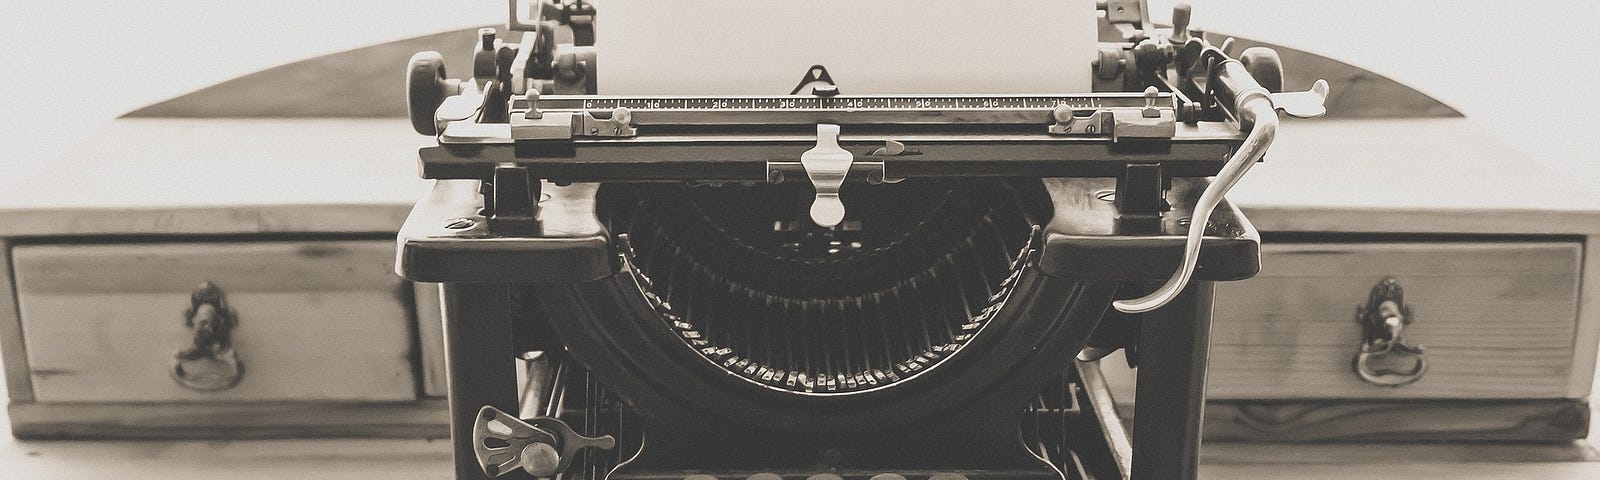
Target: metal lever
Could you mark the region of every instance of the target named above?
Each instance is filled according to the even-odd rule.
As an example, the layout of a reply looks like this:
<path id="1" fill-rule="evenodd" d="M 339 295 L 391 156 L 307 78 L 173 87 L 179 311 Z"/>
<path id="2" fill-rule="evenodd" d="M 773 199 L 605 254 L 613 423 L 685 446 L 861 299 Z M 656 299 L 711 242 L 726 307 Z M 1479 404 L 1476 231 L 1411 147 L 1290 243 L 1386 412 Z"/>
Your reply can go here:
<path id="1" fill-rule="evenodd" d="M 493 479 L 519 468 L 536 477 L 546 478 L 562 472 L 568 467 L 579 450 L 586 448 L 613 449 L 616 445 L 614 437 L 607 435 L 599 437 L 587 437 L 577 433 L 561 420 L 548 417 L 539 417 L 523 420 L 490 406 L 484 406 L 480 411 L 472 432 L 474 453 L 484 473 Z"/>
<path id="2" fill-rule="evenodd" d="M 1326 80 L 1318 79 L 1310 90 L 1302 92 L 1286 92 L 1270 94 L 1270 99 L 1276 109 L 1280 110 L 1289 115 L 1299 118 L 1309 118 L 1321 116 L 1326 113 L 1326 101 L 1330 87 Z"/>
<path id="3" fill-rule="evenodd" d="M 534 32 L 540 30 L 540 23 L 545 20 L 560 17 L 562 7 L 561 2 L 550 2 L 542 0 L 510 0 L 509 4 L 510 8 L 507 26 L 509 30 L 514 31 Z"/>
<path id="4" fill-rule="evenodd" d="M 833 227 L 842 222 L 845 214 L 845 207 L 839 196 L 839 192 L 854 160 L 852 154 L 838 145 L 840 126 L 832 124 L 817 124 L 817 145 L 801 155 L 801 164 L 815 189 L 815 199 L 810 209 L 810 216 L 815 223 L 824 227 Z"/>
<path id="5" fill-rule="evenodd" d="M 1249 128 L 1250 132 L 1240 147 L 1229 159 L 1197 201 L 1186 237 L 1183 259 L 1177 271 L 1156 291 L 1139 298 L 1113 302 L 1114 309 L 1126 313 L 1141 313 L 1158 309 L 1178 296 L 1187 285 L 1195 270 L 1208 220 L 1227 193 L 1266 152 L 1275 138 L 1279 121 L 1276 111 L 1281 108 L 1291 115 L 1308 114 L 1319 115 L 1326 111 L 1322 103 L 1329 89 L 1326 80 L 1318 80 L 1311 91 L 1294 94 L 1271 94 L 1246 74 L 1231 79 L 1243 85 L 1235 95 L 1235 105 L 1241 127 Z M 1286 102 L 1282 105 L 1276 104 L 1280 98 Z"/>

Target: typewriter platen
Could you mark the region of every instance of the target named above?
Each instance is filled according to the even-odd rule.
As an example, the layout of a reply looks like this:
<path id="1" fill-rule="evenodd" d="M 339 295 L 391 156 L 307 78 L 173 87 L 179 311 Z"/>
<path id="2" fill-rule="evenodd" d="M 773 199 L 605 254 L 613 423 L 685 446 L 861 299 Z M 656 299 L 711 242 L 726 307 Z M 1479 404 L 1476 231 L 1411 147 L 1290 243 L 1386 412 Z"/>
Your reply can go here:
<path id="1" fill-rule="evenodd" d="M 1259 269 L 1259 236 L 1223 195 L 1264 155 L 1276 132 L 1279 110 L 1295 116 L 1320 116 L 1328 85 L 1285 94 L 1276 53 L 1256 47 L 1237 54 L 1187 27 L 1188 7 L 1175 11 L 1176 29 L 1156 29 L 1141 1 L 1104 1 L 1092 91 L 1041 95 L 851 95 L 820 64 L 800 73 L 795 91 L 767 96 L 620 96 L 595 94 L 606 53 L 595 48 L 595 20 L 606 13 L 591 3 L 511 1 L 513 41 L 484 30 L 467 80 L 448 77 L 439 53 L 418 53 L 407 70 L 414 129 L 439 141 L 420 151 L 422 177 L 440 180 L 407 220 L 399 239 L 399 272 L 411 280 L 443 283 L 453 441 L 457 479 L 509 478 L 749 480 L 1193 479 L 1197 460 L 1212 282 L 1249 278 Z M 1121 348 L 1141 369 L 1131 436 L 1117 417 L 1092 361 Z"/>

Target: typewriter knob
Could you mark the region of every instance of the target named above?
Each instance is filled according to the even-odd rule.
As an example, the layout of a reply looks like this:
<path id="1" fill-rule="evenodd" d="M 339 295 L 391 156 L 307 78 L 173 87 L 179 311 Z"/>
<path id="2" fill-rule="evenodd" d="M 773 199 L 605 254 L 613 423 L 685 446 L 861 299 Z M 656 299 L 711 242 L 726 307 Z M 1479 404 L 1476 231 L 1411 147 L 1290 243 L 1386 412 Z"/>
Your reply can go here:
<path id="1" fill-rule="evenodd" d="M 579 61 L 575 54 L 568 53 L 557 58 L 555 64 L 558 77 L 564 80 L 575 81 L 581 78 L 585 74 L 584 67 Z"/>
<path id="2" fill-rule="evenodd" d="M 1271 93 L 1280 93 L 1284 91 L 1283 69 L 1279 55 L 1274 49 L 1263 47 L 1250 47 L 1241 52 L 1240 61 L 1255 80 Z"/>
<path id="3" fill-rule="evenodd" d="M 461 92 L 461 80 L 446 78 L 445 65 L 442 55 L 434 51 L 424 51 L 413 55 L 408 63 L 407 84 L 407 96 L 409 116 L 415 132 L 426 135 L 438 135 L 438 128 L 435 123 L 435 113 L 447 97 Z"/>
<path id="4" fill-rule="evenodd" d="M 484 79 L 494 78 L 496 71 L 496 52 L 501 45 L 500 41 L 494 28 L 483 28 L 479 30 L 480 41 L 474 53 L 473 69 L 475 78 Z"/>
<path id="5" fill-rule="evenodd" d="M 1189 36 L 1188 28 L 1191 22 L 1192 8 L 1188 3 L 1181 3 L 1174 6 L 1172 14 L 1172 31 L 1168 38 L 1170 42 L 1180 45 L 1184 43 L 1188 40 Z"/>

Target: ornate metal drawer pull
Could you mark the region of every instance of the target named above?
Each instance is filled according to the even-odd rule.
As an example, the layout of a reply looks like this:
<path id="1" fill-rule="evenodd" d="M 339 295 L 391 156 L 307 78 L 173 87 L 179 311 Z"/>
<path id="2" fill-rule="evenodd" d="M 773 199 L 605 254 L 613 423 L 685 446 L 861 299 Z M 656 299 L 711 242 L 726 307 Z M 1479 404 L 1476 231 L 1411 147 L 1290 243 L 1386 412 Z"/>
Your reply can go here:
<path id="1" fill-rule="evenodd" d="M 1396 279 L 1386 277 L 1371 290 L 1367 305 L 1358 308 L 1357 321 L 1362 325 L 1363 339 L 1360 349 L 1352 361 L 1353 370 L 1360 379 L 1374 385 L 1389 387 L 1403 386 L 1417 381 L 1426 373 L 1428 365 L 1423 346 L 1405 343 L 1402 333 L 1404 326 L 1411 323 L 1411 310 L 1404 302 L 1402 288 Z"/>
<path id="2" fill-rule="evenodd" d="M 228 389 L 238 384 L 243 368 L 232 347 L 231 332 L 237 324 L 237 316 L 228 306 L 223 292 L 216 284 L 205 282 L 191 294 L 191 306 L 185 311 L 185 324 L 192 330 L 192 343 L 176 351 L 170 370 L 171 377 L 180 385 L 197 391 L 215 391 Z"/>

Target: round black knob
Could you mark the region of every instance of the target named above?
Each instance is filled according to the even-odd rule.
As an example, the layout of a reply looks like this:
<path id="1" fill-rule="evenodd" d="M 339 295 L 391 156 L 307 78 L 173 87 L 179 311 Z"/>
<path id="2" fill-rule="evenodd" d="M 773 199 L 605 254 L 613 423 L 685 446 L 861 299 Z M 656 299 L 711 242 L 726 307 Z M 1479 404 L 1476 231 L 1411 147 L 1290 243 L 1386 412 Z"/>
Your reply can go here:
<path id="1" fill-rule="evenodd" d="M 1240 61 L 1253 78 L 1262 86 L 1272 93 L 1281 93 L 1284 87 L 1283 70 L 1279 55 L 1275 50 L 1265 47 L 1252 47 L 1244 50 L 1240 56 Z"/>
<path id="2" fill-rule="evenodd" d="M 426 135 L 438 135 L 435 123 L 435 113 L 446 97 L 459 93 L 460 80 L 447 79 L 442 55 L 434 51 L 423 51 L 412 56 L 408 64 L 406 85 L 409 116 L 414 129 L 419 133 Z"/>
<path id="3" fill-rule="evenodd" d="M 1173 8 L 1172 19 L 1173 30 L 1168 38 L 1175 43 L 1183 43 L 1188 39 L 1189 35 L 1188 28 L 1191 21 L 1192 9 L 1190 5 L 1186 3 L 1180 3 Z"/>

